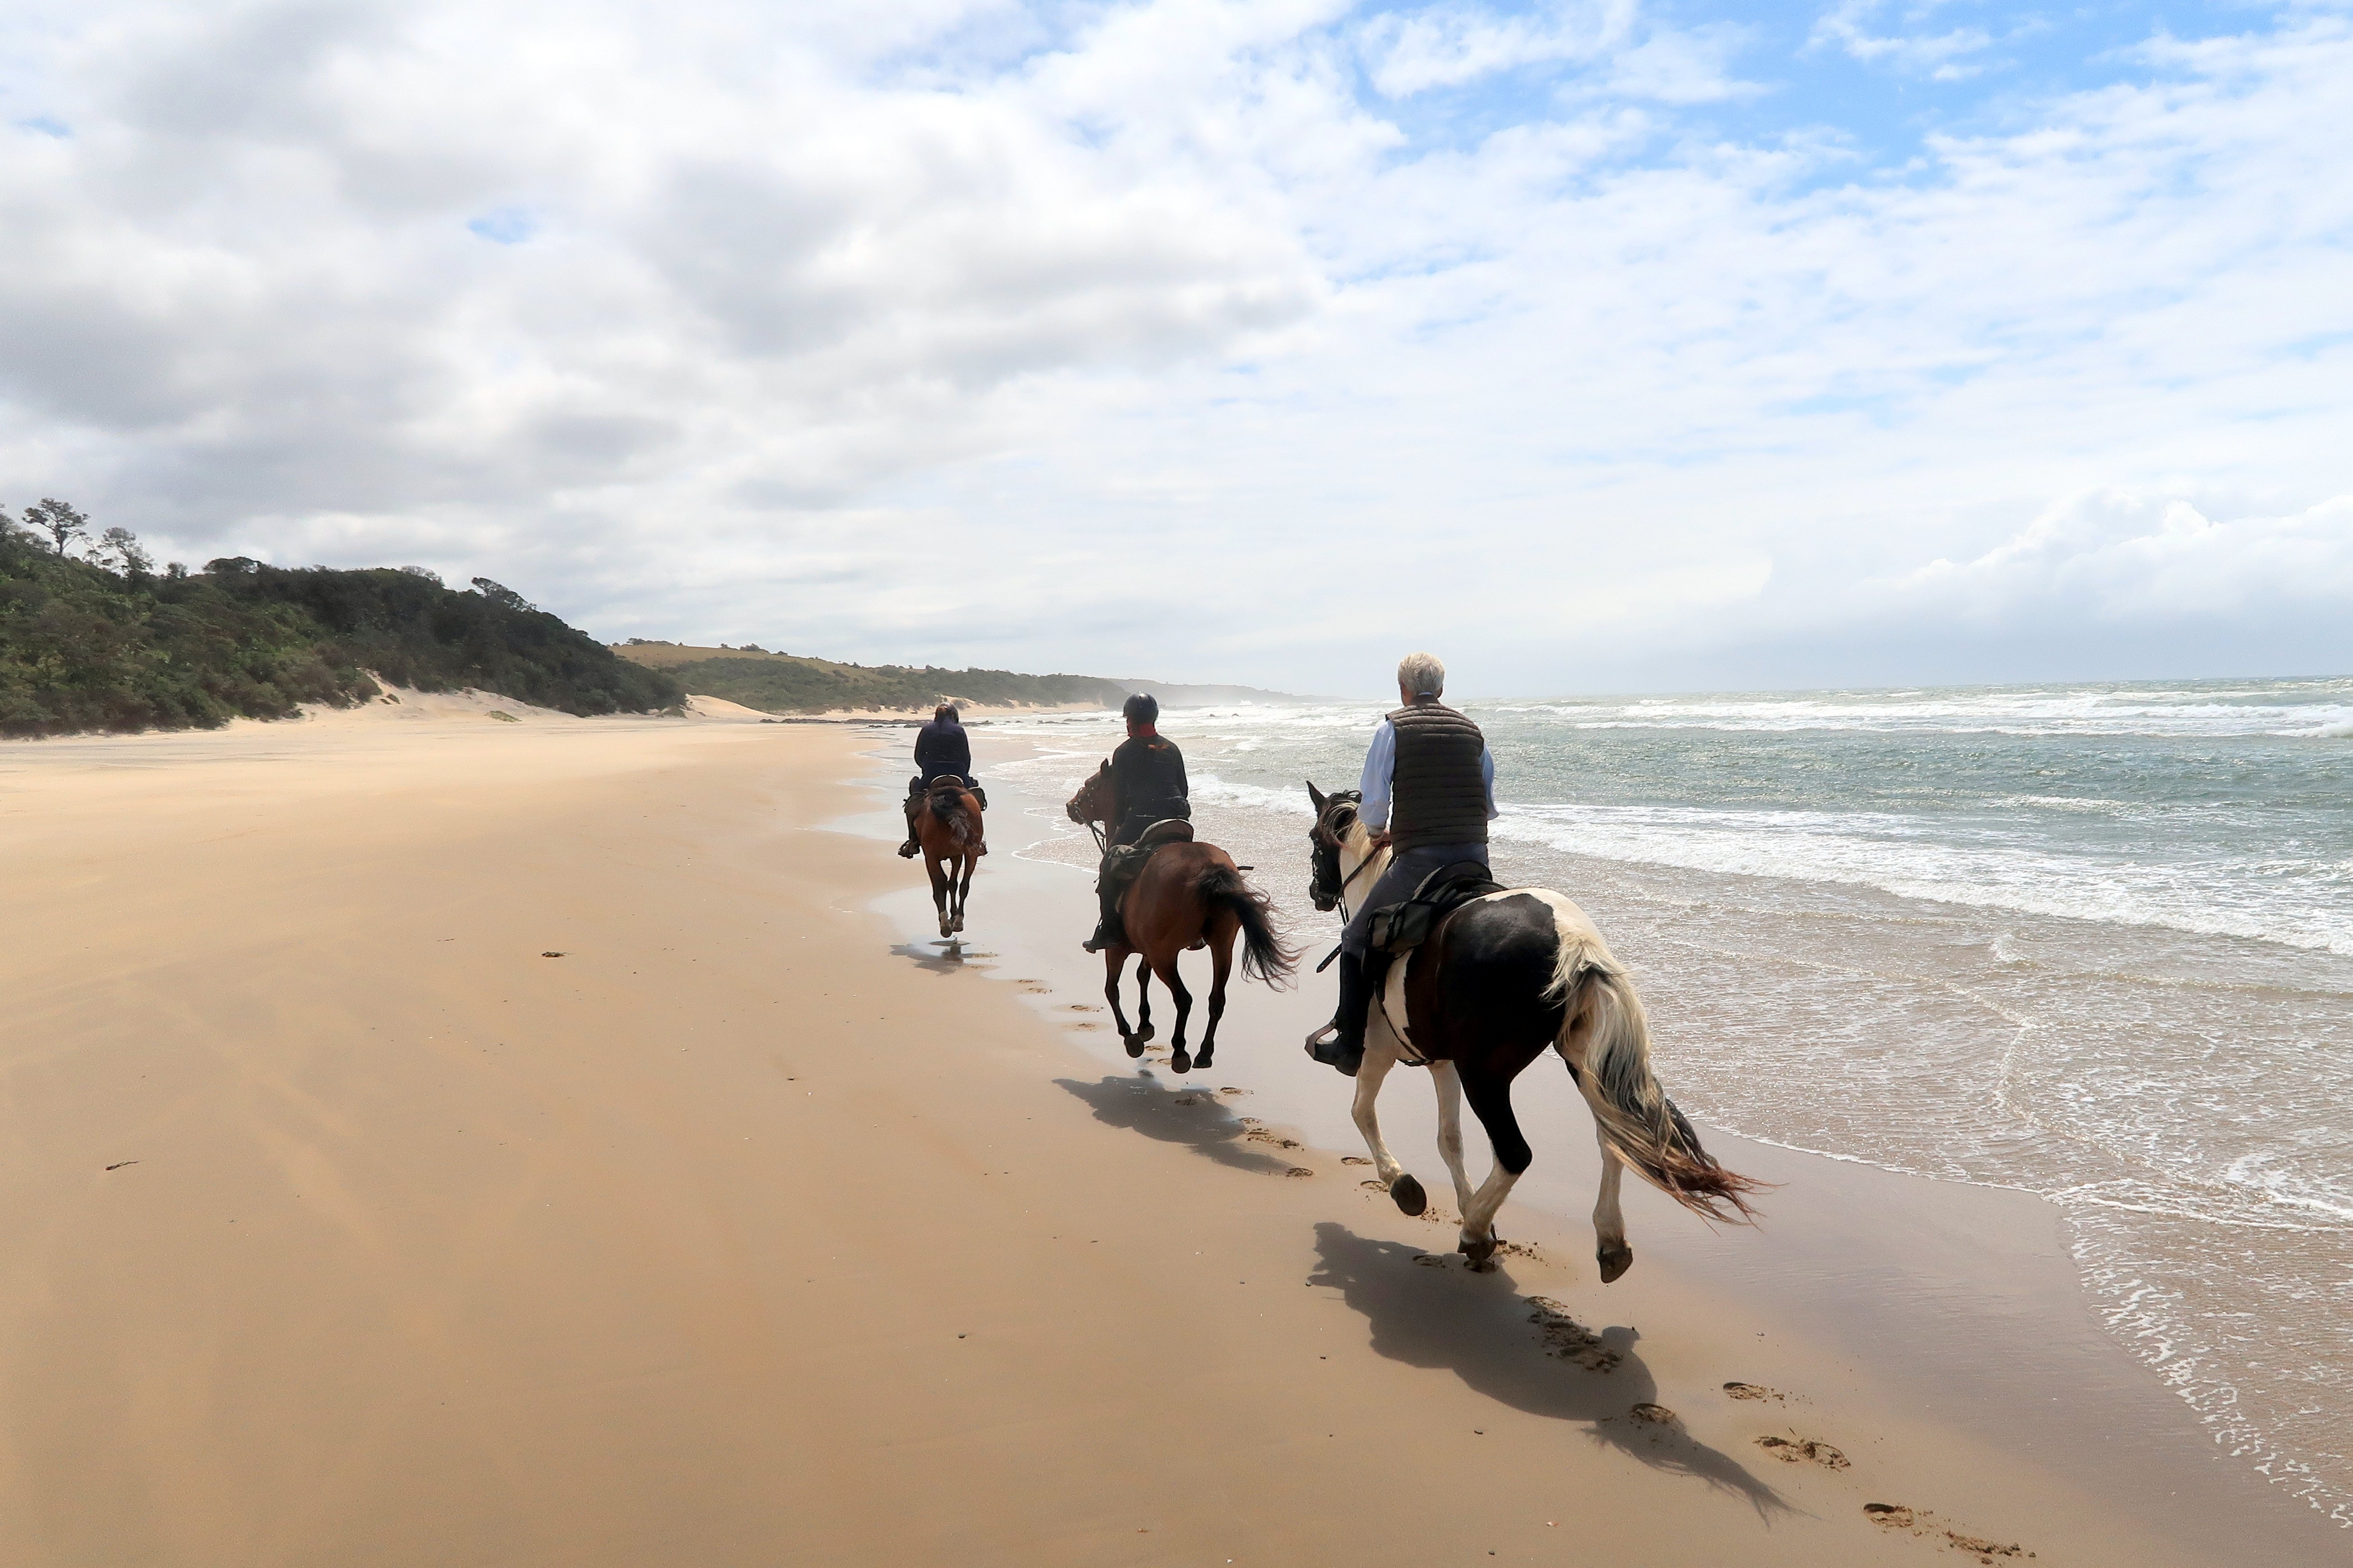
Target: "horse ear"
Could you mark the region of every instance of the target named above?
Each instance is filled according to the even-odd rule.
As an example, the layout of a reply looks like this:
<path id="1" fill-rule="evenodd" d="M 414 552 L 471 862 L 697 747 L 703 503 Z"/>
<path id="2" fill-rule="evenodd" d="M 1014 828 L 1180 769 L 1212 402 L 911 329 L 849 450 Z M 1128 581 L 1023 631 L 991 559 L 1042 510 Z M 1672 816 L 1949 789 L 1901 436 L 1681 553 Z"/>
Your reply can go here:
<path id="1" fill-rule="evenodd" d="M 1305 784 L 1319 817 L 1326 808 L 1327 797 L 1315 787 L 1311 779 Z"/>

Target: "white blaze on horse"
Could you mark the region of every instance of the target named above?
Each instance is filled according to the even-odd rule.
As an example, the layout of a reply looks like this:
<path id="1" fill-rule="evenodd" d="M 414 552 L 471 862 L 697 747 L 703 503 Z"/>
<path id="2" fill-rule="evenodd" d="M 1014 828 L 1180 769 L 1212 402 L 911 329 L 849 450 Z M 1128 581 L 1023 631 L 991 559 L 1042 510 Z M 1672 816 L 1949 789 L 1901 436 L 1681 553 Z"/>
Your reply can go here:
<path id="1" fill-rule="evenodd" d="M 1513 1079 L 1547 1048 L 1558 1050 L 1594 1117 L 1603 1169 L 1594 1219 L 1601 1278 L 1612 1282 L 1632 1264 L 1620 1203 L 1620 1177 L 1627 1166 L 1688 1208 L 1715 1220 L 1746 1224 L 1756 1217 L 1746 1198 L 1762 1184 L 1725 1169 L 1705 1152 L 1691 1125 L 1662 1091 L 1650 1067 L 1648 1022 L 1633 986 L 1588 918 L 1567 897 L 1546 889 L 1523 889 L 1486 894 L 1447 915 L 1425 942 L 1393 961 L 1371 1014 L 1352 1109 L 1382 1181 L 1407 1215 L 1424 1212 L 1427 1195 L 1382 1142 L 1374 1108 L 1386 1074 L 1398 1062 L 1429 1066 L 1439 1103 L 1440 1152 L 1453 1180 L 1461 1215 L 1460 1247 L 1476 1266 L 1487 1263 L 1496 1247 L 1495 1215 L 1533 1157 L 1510 1102 Z M 1379 880 L 1390 857 L 1359 819 L 1356 793 L 1324 794 L 1308 784 L 1314 808 L 1312 897 L 1319 909 L 1345 911 Z M 1473 1190 L 1463 1165 L 1460 1107 L 1466 1097 L 1487 1133 L 1495 1157 L 1491 1175 Z"/>
<path id="2" fill-rule="evenodd" d="M 951 938 L 964 930 L 966 895 L 980 856 L 986 853 L 982 805 L 960 777 L 944 774 L 927 786 L 911 821 L 931 885 L 941 937 Z"/>

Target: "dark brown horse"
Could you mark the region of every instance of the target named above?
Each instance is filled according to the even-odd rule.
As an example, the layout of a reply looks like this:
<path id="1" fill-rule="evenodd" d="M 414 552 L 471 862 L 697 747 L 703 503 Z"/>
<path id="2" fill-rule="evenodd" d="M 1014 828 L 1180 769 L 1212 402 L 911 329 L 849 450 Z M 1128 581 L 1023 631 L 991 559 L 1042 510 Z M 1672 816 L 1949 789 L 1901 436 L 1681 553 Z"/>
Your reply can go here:
<path id="1" fill-rule="evenodd" d="M 1155 850 L 1124 895 L 1120 907 L 1124 944 L 1104 948 L 1105 992 L 1129 1057 L 1140 1057 L 1155 1031 L 1149 1018 L 1148 988 L 1151 976 L 1156 973 L 1174 996 L 1176 1011 L 1169 1066 L 1177 1074 L 1211 1064 L 1238 934 L 1242 940 L 1244 973 L 1277 986 L 1290 979 L 1297 956 L 1283 946 L 1273 925 L 1267 895 L 1249 886 L 1226 851 L 1202 841 L 1167 842 Z M 1207 1026 L 1197 1058 L 1188 1054 L 1184 1037 L 1193 998 L 1177 973 L 1179 953 L 1207 946 L 1211 955 L 1212 975 Z M 1071 819 L 1094 829 L 1100 846 L 1106 831 L 1111 773 L 1107 761 L 1071 798 L 1065 809 Z M 1130 955 L 1141 955 L 1136 970 L 1138 1026 L 1132 1032 L 1121 1006 L 1118 980 Z"/>
<path id="2" fill-rule="evenodd" d="M 986 852 L 982 806 L 959 778 L 948 774 L 934 781 L 912 819 L 931 884 L 942 938 L 950 938 L 964 930 L 965 900 L 977 860 Z"/>

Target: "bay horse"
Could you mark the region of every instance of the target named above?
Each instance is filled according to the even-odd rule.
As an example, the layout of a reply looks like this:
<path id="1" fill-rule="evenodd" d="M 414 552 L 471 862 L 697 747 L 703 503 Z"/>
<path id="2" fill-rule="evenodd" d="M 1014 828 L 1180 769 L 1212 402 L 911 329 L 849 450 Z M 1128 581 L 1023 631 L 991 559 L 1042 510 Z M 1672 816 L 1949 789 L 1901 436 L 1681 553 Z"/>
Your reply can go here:
<path id="1" fill-rule="evenodd" d="M 1630 981 L 1588 916 L 1567 898 L 1546 889 L 1515 889 L 1489 894 L 1458 908 L 1420 944 L 1393 961 L 1371 1014 L 1352 1110 L 1383 1184 L 1408 1215 L 1424 1212 L 1427 1194 L 1383 1143 L 1374 1110 L 1387 1072 L 1399 1062 L 1429 1066 L 1439 1106 L 1440 1152 L 1453 1181 L 1461 1219 L 1458 1247 L 1476 1268 L 1487 1265 L 1498 1244 L 1493 1221 L 1532 1156 L 1510 1102 L 1513 1079 L 1548 1047 L 1557 1050 L 1594 1118 L 1603 1170 L 1594 1219 L 1600 1279 L 1613 1282 L 1632 1266 L 1620 1201 L 1620 1173 L 1628 1166 L 1683 1205 L 1712 1220 L 1752 1224 L 1757 1216 L 1746 1197 L 1765 1184 L 1725 1169 L 1705 1152 L 1689 1121 L 1666 1096 L 1650 1068 L 1647 1016 Z M 1324 795 L 1307 784 L 1314 806 L 1311 895 L 1317 908 L 1348 913 L 1380 878 L 1391 856 L 1359 819 L 1357 791 Z M 1466 1097 L 1492 1142 L 1494 1168 L 1474 1191 L 1462 1161 L 1461 1105 Z"/>
<path id="2" fill-rule="evenodd" d="M 982 807 L 958 775 L 944 775 L 931 783 L 913 816 L 913 827 L 931 885 L 941 937 L 949 938 L 963 931 L 966 895 L 979 858 L 986 852 Z"/>
<path id="3" fill-rule="evenodd" d="M 1148 1000 L 1149 979 L 1157 973 L 1177 1007 L 1168 1066 L 1179 1075 L 1213 1064 L 1216 1032 L 1224 1009 L 1237 935 L 1242 939 L 1244 974 L 1278 987 L 1290 979 L 1297 956 L 1283 945 L 1272 923 L 1271 901 L 1264 893 L 1249 886 L 1226 850 L 1190 839 L 1162 844 L 1123 895 L 1120 910 L 1124 943 L 1103 949 L 1106 971 L 1104 992 L 1129 1057 L 1139 1058 L 1153 1036 Z M 1193 998 L 1177 973 L 1179 953 L 1208 947 L 1213 963 L 1207 1026 L 1197 1056 L 1188 1054 L 1184 1037 Z M 1093 831 L 1099 849 L 1107 843 L 1110 767 L 1106 760 L 1065 805 L 1068 816 Z M 1138 1026 L 1132 1032 L 1121 1005 L 1118 981 L 1131 954 L 1136 957 Z"/>

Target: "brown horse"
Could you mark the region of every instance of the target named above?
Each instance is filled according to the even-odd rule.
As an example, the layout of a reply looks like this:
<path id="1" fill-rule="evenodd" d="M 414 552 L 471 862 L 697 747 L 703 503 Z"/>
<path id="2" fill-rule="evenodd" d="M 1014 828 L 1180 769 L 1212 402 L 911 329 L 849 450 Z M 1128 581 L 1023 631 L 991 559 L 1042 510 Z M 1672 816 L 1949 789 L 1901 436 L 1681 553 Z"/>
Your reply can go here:
<path id="1" fill-rule="evenodd" d="M 1297 955 L 1283 946 L 1273 924 L 1267 895 L 1250 887 L 1227 852 L 1205 842 L 1168 842 L 1156 849 L 1124 895 L 1120 907 L 1125 944 L 1104 948 L 1107 997 L 1129 1057 L 1140 1057 L 1154 1032 L 1149 1017 L 1148 985 L 1154 973 L 1168 987 L 1177 1008 L 1168 1066 L 1179 1074 L 1212 1065 L 1217 1027 L 1222 1016 L 1237 934 L 1243 939 L 1245 973 L 1276 986 L 1290 979 Z M 1197 1058 L 1188 1054 L 1184 1037 L 1193 998 L 1177 973 L 1179 953 L 1206 946 L 1210 952 L 1213 970 L 1207 1026 Z M 1100 846 L 1107 828 L 1110 768 L 1106 761 L 1067 805 L 1068 816 L 1094 831 Z M 1118 981 L 1129 955 L 1137 954 L 1138 1027 L 1132 1033 L 1121 1006 Z"/>
<path id="2" fill-rule="evenodd" d="M 942 938 L 951 938 L 964 929 L 965 899 L 979 857 L 986 852 L 982 807 L 959 777 L 948 774 L 934 781 L 913 816 L 913 826 L 931 884 Z"/>

